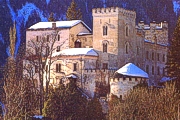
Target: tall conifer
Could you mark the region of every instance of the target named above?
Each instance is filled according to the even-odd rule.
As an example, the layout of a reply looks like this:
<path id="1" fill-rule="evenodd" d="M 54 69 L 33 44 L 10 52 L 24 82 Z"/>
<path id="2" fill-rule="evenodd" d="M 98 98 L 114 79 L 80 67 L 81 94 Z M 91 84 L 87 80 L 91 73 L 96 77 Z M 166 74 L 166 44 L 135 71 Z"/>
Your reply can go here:
<path id="1" fill-rule="evenodd" d="M 177 85 L 180 86 L 180 16 L 177 22 L 176 27 L 173 34 L 173 39 L 168 43 L 170 43 L 167 57 L 166 70 L 167 68 L 167 75 L 172 78 L 176 78 L 177 82 Z"/>
<path id="2" fill-rule="evenodd" d="M 82 13 L 80 9 L 78 9 L 76 2 L 73 0 L 72 0 L 71 4 L 68 8 L 67 12 L 66 13 L 66 18 L 69 20 L 81 20 L 82 18 Z"/>

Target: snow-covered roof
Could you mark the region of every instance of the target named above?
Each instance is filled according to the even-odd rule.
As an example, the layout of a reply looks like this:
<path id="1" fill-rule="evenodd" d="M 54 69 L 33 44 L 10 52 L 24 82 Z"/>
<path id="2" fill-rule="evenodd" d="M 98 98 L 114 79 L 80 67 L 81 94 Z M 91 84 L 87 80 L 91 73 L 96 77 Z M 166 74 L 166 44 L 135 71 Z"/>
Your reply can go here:
<path id="1" fill-rule="evenodd" d="M 52 28 L 52 23 L 56 23 L 56 27 L 59 28 L 70 28 L 80 23 L 82 23 L 90 32 L 91 30 L 83 21 L 79 20 L 72 20 L 70 21 L 62 21 L 48 22 L 39 22 L 33 25 L 29 28 L 27 29 L 41 29 Z"/>
<path id="2" fill-rule="evenodd" d="M 82 36 L 80 35 L 91 35 L 93 33 L 85 33 L 81 32 L 76 35 Z"/>
<path id="3" fill-rule="evenodd" d="M 73 79 L 77 78 L 77 76 L 73 74 L 71 74 L 65 77 L 70 78 L 75 78 Z"/>
<path id="4" fill-rule="evenodd" d="M 124 75 L 138 77 L 149 78 L 147 73 L 132 63 L 129 63 L 123 66 L 123 67 L 116 71 L 116 73 L 118 73 Z"/>
<path id="5" fill-rule="evenodd" d="M 150 26 L 144 26 L 144 29 L 150 29 Z"/>
<path id="6" fill-rule="evenodd" d="M 57 52 L 52 54 L 53 57 L 62 55 L 65 56 L 76 56 L 80 55 L 87 56 L 98 56 L 97 52 L 92 48 L 69 48 L 71 49 L 66 49 L 59 52 Z"/>
<path id="7" fill-rule="evenodd" d="M 152 40 L 144 39 L 145 42 L 153 43 L 155 42 L 150 41 Z"/>

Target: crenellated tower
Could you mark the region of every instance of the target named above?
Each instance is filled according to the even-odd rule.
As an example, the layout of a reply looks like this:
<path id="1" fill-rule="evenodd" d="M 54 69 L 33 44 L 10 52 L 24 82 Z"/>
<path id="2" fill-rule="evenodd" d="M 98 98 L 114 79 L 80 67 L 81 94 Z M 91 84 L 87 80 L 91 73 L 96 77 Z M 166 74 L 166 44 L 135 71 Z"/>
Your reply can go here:
<path id="1" fill-rule="evenodd" d="M 108 65 L 108 68 L 116 69 L 120 67 L 126 63 L 127 62 L 131 62 L 131 57 L 132 52 L 129 51 L 135 51 L 132 49 L 130 49 L 133 45 L 135 41 L 135 27 L 136 13 L 133 11 L 128 10 L 121 8 L 115 7 L 112 7 L 108 8 L 95 8 L 92 10 L 93 20 L 93 48 L 98 51 L 99 51 L 99 63 L 102 69 Z"/>

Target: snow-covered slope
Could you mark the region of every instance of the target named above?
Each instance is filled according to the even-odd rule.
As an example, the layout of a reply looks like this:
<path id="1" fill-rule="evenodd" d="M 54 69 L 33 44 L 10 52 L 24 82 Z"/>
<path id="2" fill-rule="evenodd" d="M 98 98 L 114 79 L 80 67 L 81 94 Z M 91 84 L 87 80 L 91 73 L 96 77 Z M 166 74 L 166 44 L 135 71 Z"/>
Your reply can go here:
<path id="1" fill-rule="evenodd" d="M 177 16 L 180 11 L 180 1 L 178 0 L 174 0 L 173 3 L 174 11 L 176 14 Z"/>

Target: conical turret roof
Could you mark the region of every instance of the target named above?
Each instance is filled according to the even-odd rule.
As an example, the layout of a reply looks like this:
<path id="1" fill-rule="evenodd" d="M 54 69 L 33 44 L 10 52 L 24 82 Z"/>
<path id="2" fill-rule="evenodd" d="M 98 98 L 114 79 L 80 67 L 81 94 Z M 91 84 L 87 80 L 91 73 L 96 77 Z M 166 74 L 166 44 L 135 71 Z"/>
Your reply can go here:
<path id="1" fill-rule="evenodd" d="M 130 76 L 139 77 L 145 78 L 149 78 L 147 73 L 132 63 L 129 63 L 123 66 L 123 67 L 116 71 L 116 73 L 118 73 L 122 75 Z"/>

